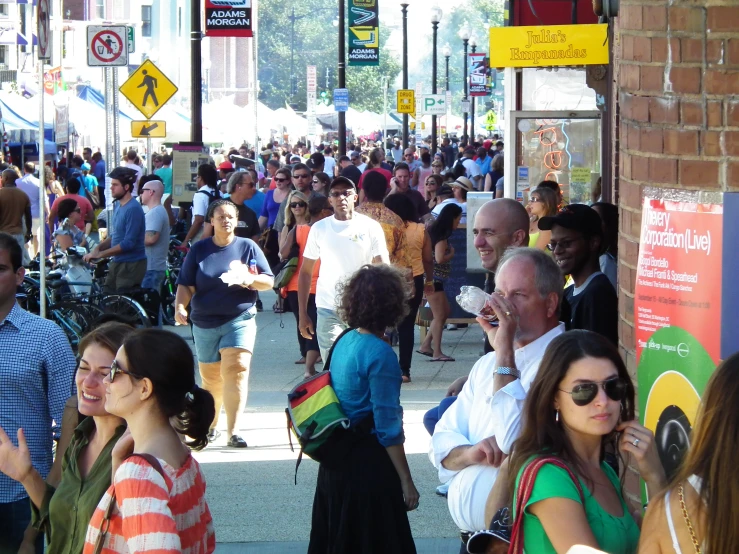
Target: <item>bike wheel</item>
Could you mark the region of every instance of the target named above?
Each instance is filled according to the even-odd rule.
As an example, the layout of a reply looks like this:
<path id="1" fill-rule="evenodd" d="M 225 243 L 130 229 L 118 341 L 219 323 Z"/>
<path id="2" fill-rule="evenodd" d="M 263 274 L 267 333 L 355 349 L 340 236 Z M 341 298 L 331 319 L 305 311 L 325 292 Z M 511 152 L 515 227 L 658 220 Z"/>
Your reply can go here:
<path id="1" fill-rule="evenodd" d="M 79 309 L 87 316 L 90 327 L 94 326 L 97 321 L 100 317 L 105 315 L 105 311 L 97 305 L 87 302 L 81 302 L 77 304 Z"/>
<path id="2" fill-rule="evenodd" d="M 80 307 L 80 304 L 73 302 L 62 302 L 48 306 L 47 319 L 53 321 L 60 327 L 67 337 L 74 352 L 77 352 L 80 340 L 89 330 L 92 322 L 88 313 Z"/>
<path id="3" fill-rule="evenodd" d="M 138 328 L 146 328 L 151 327 L 151 323 L 147 314 L 143 307 L 133 299 L 120 295 L 106 295 L 99 300 L 98 305 L 105 313 L 115 314 L 125 319 Z"/>
<path id="4" fill-rule="evenodd" d="M 162 320 L 165 325 L 175 325 L 175 300 L 177 287 L 176 283 L 179 272 L 179 269 L 170 269 L 166 278 L 162 285 L 160 294 L 162 313 Z"/>

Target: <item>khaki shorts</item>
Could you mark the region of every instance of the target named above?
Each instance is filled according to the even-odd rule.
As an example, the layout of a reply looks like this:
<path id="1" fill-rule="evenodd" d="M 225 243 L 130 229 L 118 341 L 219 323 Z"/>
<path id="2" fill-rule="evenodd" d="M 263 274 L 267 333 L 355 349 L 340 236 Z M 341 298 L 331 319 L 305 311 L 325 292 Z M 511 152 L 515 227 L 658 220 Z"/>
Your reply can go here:
<path id="1" fill-rule="evenodd" d="M 147 260 L 143 259 L 135 262 L 118 262 L 112 261 L 109 265 L 109 270 L 104 287 L 106 291 L 114 292 L 121 289 L 131 288 L 140 286 L 146 273 L 147 265 Z"/>

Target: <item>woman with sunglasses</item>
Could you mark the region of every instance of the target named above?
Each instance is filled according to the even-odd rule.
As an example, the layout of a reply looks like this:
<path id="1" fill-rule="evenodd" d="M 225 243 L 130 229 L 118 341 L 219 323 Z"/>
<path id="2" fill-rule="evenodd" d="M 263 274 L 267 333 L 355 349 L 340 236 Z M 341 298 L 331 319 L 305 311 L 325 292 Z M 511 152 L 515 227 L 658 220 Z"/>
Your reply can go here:
<path id="1" fill-rule="evenodd" d="M 213 396 L 195 383 L 193 355 L 185 340 L 171 332 L 154 329 L 146 329 L 129 334 L 118 351 L 105 380 L 104 410 L 126 421 L 130 436 L 124 444 L 131 451 L 122 457 L 124 447 L 116 447 L 112 456 L 122 460 L 114 472 L 113 482 L 98 504 L 88 525 L 83 554 L 106 552 L 124 554 L 143 551 L 208 553 L 215 549 L 215 537 L 212 519 L 205 497 L 205 479 L 199 466 L 191 454 L 190 448 L 200 450 L 208 444 L 208 429 L 215 413 Z M 183 443 L 182 436 L 189 437 L 191 441 Z"/>
<path id="2" fill-rule="evenodd" d="M 32 525 L 45 534 L 48 545 L 46 554 L 79 553 L 83 550 L 86 529 L 96 507 L 110 485 L 112 468 L 111 453 L 126 429 L 124 419 L 106 411 L 104 378 L 108 375 L 116 353 L 126 337 L 135 331 L 132 327 L 119 323 L 106 323 L 84 336 L 79 345 L 79 364 L 75 376 L 77 409 L 83 418 L 75 430 L 65 451 L 57 451 L 57 456 L 63 456 L 61 480 L 56 487 L 47 484 L 33 467 L 23 431 L 18 432 L 18 448 L 15 447 L 0 427 L 0 472 L 23 485 L 31 499 Z"/>
<path id="3" fill-rule="evenodd" d="M 64 198 L 59 202 L 57 214 L 62 224 L 54 231 L 54 236 L 60 248 L 65 251 L 72 246 L 79 246 L 88 247 L 87 238 L 84 232 L 79 230 L 77 223 L 82 219 L 81 210 L 76 200 L 72 198 Z"/>
<path id="4" fill-rule="evenodd" d="M 212 203 L 209 209 L 214 236 L 195 243 L 186 256 L 179 275 L 175 304 L 175 321 L 181 325 L 188 325 L 188 305 L 192 302 L 189 316 L 192 321 L 192 331 L 203 387 L 215 397 L 215 418 L 211 423 L 210 441 L 215 440 L 220 433 L 216 430 L 222 404 L 226 410 L 228 446 L 235 448 L 247 448 L 247 443 L 237 432 L 247 399 L 249 371 L 256 338 L 257 292 L 273 288 L 274 278 L 265 256 L 253 240 L 235 236 L 238 209 L 231 201 L 220 199 Z"/>
<path id="5" fill-rule="evenodd" d="M 295 316 L 298 340 L 301 353 L 301 358 L 295 364 L 305 364 L 304 378 L 308 378 L 316 374 L 315 364 L 320 362 L 320 352 L 316 333 L 309 338 L 302 337 L 299 327 L 299 317 L 300 313 L 298 297 L 298 284 L 300 269 L 303 263 L 303 256 L 311 225 L 325 218 L 333 215 L 333 210 L 327 196 L 316 196 L 308 201 L 309 223 L 295 226 L 288 236 L 281 252 L 283 259 L 288 256 L 295 242 L 298 246 L 298 268 L 286 287 L 288 306 Z M 320 260 L 317 260 L 313 269 L 307 309 L 311 321 L 317 321 L 316 291 L 317 281 L 320 268 Z"/>
<path id="6" fill-rule="evenodd" d="M 326 173 L 322 172 L 318 172 L 313 175 L 312 182 L 312 188 L 315 193 L 320 194 L 324 196 L 328 196 L 328 188 L 330 184 L 332 178 Z"/>
<path id="7" fill-rule="evenodd" d="M 653 433 L 634 420 L 634 388 L 621 356 L 608 339 L 591 331 L 575 330 L 556 337 L 547 348 L 525 402 L 521 435 L 514 445 L 509 467 L 514 507 L 520 487 L 531 492 L 529 500 L 523 508 L 523 545 L 526 552 L 543 554 L 567 552 L 573 545 L 585 545 L 613 554 L 635 553 L 639 539 L 639 528 L 623 497 L 622 484 L 616 472 L 605 460 L 606 454 L 631 455 L 651 494 L 658 492 L 665 485 L 665 476 L 658 456 Z M 520 481 L 525 468 L 538 457 L 557 457 L 576 475 L 576 483 L 565 469 L 552 464 L 544 464 L 531 485 L 521 485 Z M 623 459 L 622 472 L 628 471 Z"/>
<path id="8" fill-rule="evenodd" d="M 287 209 L 285 215 L 285 224 L 280 234 L 279 243 L 281 253 L 287 239 L 288 235 L 296 225 L 307 225 L 310 221 L 310 216 L 308 212 L 308 199 L 306 195 L 299 191 L 292 191 L 287 199 Z"/>
<path id="9" fill-rule="evenodd" d="M 439 174 L 434 173 L 427 177 L 425 183 L 425 199 L 431 211 L 438 204 L 439 200 L 437 197 L 437 192 L 444 182 L 443 177 Z"/>
<path id="10" fill-rule="evenodd" d="M 556 215 L 558 210 L 558 200 L 556 194 L 549 188 L 542 187 L 536 189 L 531 192 L 526 209 L 529 215 L 530 223 L 529 238 L 529 247 L 537 248 L 551 254 L 547 247 L 551 239 L 551 230 L 540 230 L 538 224 L 539 220 L 544 217 L 551 217 Z"/>
<path id="11" fill-rule="evenodd" d="M 287 199 L 292 189 L 292 177 L 291 170 L 287 167 L 282 167 L 276 171 L 272 181 L 277 185 L 275 189 L 267 191 L 265 197 L 259 219 L 259 226 L 262 231 L 268 231 L 267 235 L 263 240 L 262 248 L 272 268 L 279 262 L 279 238 L 278 231 L 273 228 L 281 208 L 282 203 Z"/>
<path id="12" fill-rule="evenodd" d="M 734 354 L 721 363 L 711 377 L 705 389 L 690 440 L 690 449 L 665 494 L 650 498 L 644 521 L 638 554 L 690 554 L 694 552 L 707 554 L 739 552 L 739 529 L 737 525 L 739 477 L 736 468 L 739 450 L 739 355 Z M 691 432 L 679 423 L 672 420 L 679 432 Z M 673 443 L 669 439 L 663 442 L 669 448 Z"/>

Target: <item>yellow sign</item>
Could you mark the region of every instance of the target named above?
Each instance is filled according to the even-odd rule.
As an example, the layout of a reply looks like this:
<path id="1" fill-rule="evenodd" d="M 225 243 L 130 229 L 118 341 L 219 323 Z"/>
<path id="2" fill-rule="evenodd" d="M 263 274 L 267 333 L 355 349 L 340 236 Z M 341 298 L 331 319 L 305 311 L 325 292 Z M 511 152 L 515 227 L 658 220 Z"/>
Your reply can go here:
<path id="1" fill-rule="evenodd" d="M 157 121 L 147 120 L 145 121 L 131 121 L 131 136 L 134 138 L 166 138 L 166 121 Z"/>
<path id="2" fill-rule="evenodd" d="M 149 120 L 177 91 L 177 87 L 147 58 L 119 89 L 122 94 Z"/>
<path id="3" fill-rule="evenodd" d="M 574 25 L 542 26 L 490 27 L 490 67 L 496 68 L 505 67 L 534 67 L 609 64 L 608 28 L 607 24 L 578 24 Z"/>
<path id="4" fill-rule="evenodd" d="M 414 122 L 410 122 L 409 125 L 411 131 L 415 131 L 416 129 L 416 123 Z M 425 130 L 426 128 L 425 122 L 422 121 L 421 124 L 421 130 Z"/>
<path id="5" fill-rule="evenodd" d="M 415 91 L 411 89 L 401 89 L 397 91 L 397 109 L 398 113 L 415 114 Z"/>
<path id="6" fill-rule="evenodd" d="M 497 123 L 497 115 L 494 110 L 489 110 L 486 115 L 486 120 L 485 118 L 486 126 L 486 130 L 494 130 Z"/>
<path id="7" fill-rule="evenodd" d="M 580 183 L 591 184 L 591 169 L 586 167 L 585 168 L 579 167 L 575 167 L 577 168 L 572 168 L 571 172 L 570 183 Z"/>

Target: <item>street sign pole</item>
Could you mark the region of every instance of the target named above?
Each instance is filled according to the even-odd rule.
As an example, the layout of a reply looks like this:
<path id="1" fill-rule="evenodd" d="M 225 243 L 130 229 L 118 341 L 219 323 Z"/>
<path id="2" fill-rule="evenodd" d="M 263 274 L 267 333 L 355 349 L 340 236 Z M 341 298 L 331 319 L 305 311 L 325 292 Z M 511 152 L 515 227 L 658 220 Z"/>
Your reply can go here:
<path id="1" fill-rule="evenodd" d="M 38 141 L 39 155 L 39 221 L 41 222 L 40 229 L 45 229 L 46 214 L 44 209 L 46 202 L 46 188 L 44 184 L 45 154 L 44 98 L 45 94 L 42 89 L 39 95 L 39 137 Z M 44 261 L 45 259 L 45 233 L 41 231 L 38 238 L 40 266 L 40 275 L 39 314 L 42 318 L 46 318 L 46 270 Z M 43 60 L 39 59 L 38 64 L 39 82 L 43 87 L 43 71 L 44 65 Z"/>
<path id="2" fill-rule="evenodd" d="M 146 141 L 147 155 L 147 175 L 152 175 L 152 142 L 151 137 L 147 137 Z"/>

